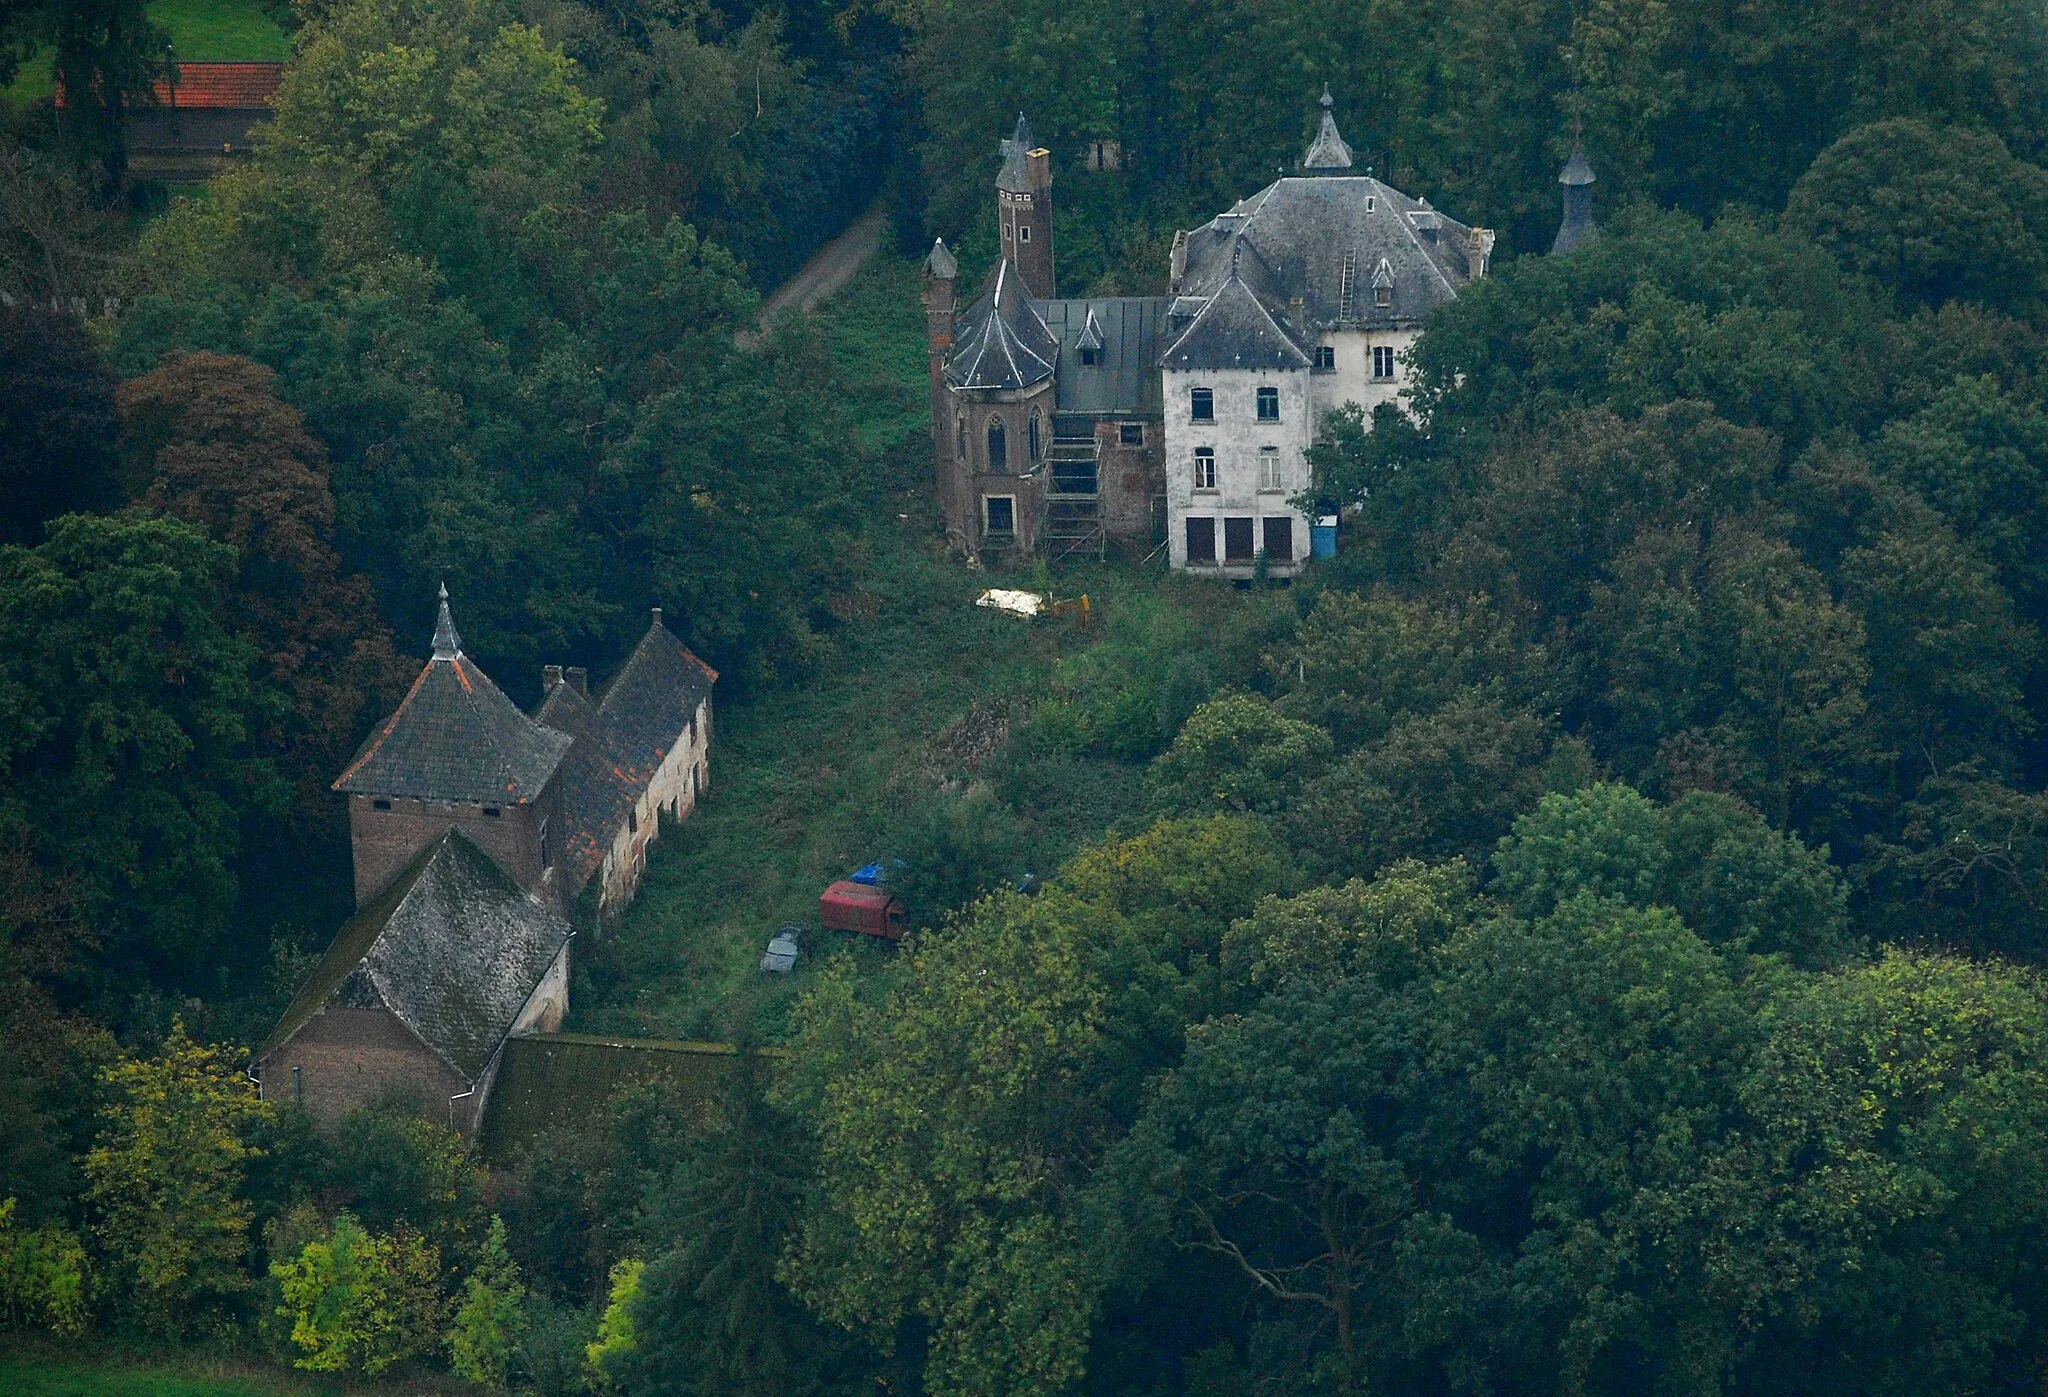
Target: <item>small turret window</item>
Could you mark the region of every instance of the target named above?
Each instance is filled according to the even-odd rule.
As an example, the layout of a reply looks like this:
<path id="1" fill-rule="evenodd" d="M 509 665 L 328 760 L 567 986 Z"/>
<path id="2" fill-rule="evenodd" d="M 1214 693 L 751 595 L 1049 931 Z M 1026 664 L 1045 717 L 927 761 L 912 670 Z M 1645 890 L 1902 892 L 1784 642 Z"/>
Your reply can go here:
<path id="1" fill-rule="evenodd" d="M 1031 229 L 1029 224 L 1019 224 L 1017 231 L 1018 242 L 1027 242 L 1031 240 Z"/>
<path id="2" fill-rule="evenodd" d="M 1041 421 L 1039 413 L 1034 410 L 1028 422 L 1028 447 L 1030 460 L 1035 463 L 1042 458 Z"/>

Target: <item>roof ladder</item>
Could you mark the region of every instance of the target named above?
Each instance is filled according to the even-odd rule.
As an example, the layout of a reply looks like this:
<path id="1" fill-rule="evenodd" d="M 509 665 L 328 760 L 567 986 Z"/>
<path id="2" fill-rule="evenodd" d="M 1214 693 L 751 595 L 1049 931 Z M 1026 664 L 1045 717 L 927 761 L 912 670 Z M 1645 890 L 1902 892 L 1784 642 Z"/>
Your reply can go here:
<path id="1" fill-rule="evenodd" d="M 1340 304 L 1339 319 L 1348 321 L 1352 316 L 1354 290 L 1356 279 L 1358 255 L 1355 249 L 1346 252 L 1342 266 L 1340 280 Z"/>

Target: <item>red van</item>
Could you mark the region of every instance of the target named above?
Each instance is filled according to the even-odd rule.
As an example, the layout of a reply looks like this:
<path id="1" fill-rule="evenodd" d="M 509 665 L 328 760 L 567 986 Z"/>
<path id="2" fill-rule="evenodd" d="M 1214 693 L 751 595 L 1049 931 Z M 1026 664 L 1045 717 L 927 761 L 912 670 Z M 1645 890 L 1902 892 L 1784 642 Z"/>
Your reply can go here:
<path id="1" fill-rule="evenodd" d="M 820 922 L 827 929 L 857 932 L 893 940 L 900 939 L 904 932 L 905 913 L 901 904 L 881 887 L 841 879 L 829 885 L 820 899 Z"/>

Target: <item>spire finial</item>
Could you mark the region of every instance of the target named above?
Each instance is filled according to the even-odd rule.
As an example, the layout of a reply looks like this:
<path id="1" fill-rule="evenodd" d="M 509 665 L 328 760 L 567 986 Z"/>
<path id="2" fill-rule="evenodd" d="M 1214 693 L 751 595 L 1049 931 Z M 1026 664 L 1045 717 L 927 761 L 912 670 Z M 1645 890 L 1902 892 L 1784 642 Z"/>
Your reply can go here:
<path id="1" fill-rule="evenodd" d="M 1333 114 L 1334 102 L 1326 83 L 1319 102 L 1322 109 L 1317 137 L 1302 158 L 1302 169 L 1309 174 L 1337 174 L 1348 170 L 1352 166 L 1353 152 L 1340 135 Z"/>
<path id="2" fill-rule="evenodd" d="M 453 623 L 450 611 L 448 591 L 444 581 L 439 588 L 439 604 L 436 628 L 433 639 L 433 659 L 438 660 L 453 660 L 461 655 L 461 641 Z"/>
<path id="3" fill-rule="evenodd" d="M 1319 104 L 1326 111 L 1332 110 L 1334 106 L 1334 101 L 1327 81 L 1324 85 Z"/>

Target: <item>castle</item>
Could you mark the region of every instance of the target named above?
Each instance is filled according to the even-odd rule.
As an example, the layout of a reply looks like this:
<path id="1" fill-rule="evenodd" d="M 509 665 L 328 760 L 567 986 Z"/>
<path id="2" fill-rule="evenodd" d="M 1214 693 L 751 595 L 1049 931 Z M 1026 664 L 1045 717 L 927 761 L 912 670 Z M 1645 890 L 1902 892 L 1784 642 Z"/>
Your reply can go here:
<path id="1" fill-rule="evenodd" d="M 253 1071 L 267 1097 L 292 1100 L 325 1124 L 395 1088 L 445 1110 L 449 1125 L 473 1133 L 481 1122 L 505 1047 L 516 1034 L 557 1030 L 567 1013 L 572 916 L 587 888 L 599 921 L 624 909 L 635 894 L 661 820 L 687 818 L 708 784 L 712 689 L 718 676 L 665 628 L 658 607 L 644 636 L 604 690 L 593 698 L 583 669 L 547 666 L 543 699 L 531 717 L 519 710 L 463 650 L 443 588 L 430 659 L 398 708 L 373 732 L 333 786 L 348 798 L 357 913 L 340 930 L 257 1055 Z"/>
<path id="2" fill-rule="evenodd" d="M 1318 132 L 1294 175 L 1281 178 L 1197 228 L 1174 236 L 1166 296 L 1062 299 L 1055 294 L 1050 152 L 1036 145 L 1024 116 L 1000 147 L 996 190 L 1001 254 L 981 293 L 963 315 L 956 308 L 957 261 L 941 239 L 924 262 L 924 294 L 938 496 L 949 542 L 992 563 L 1016 554 L 1102 553 L 1110 544 L 1165 544 L 1172 567 L 1232 579 L 1296 574 L 1310 551 L 1309 521 L 1299 502 L 1311 486 L 1306 454 L 1331 409 L 1399 401 L 1410 380 L 1406 354 L 1429 314 L 1486 272 L 1497 240 L 1493 230 L 1467 226 L 1355 167 L 1324 89 Z M 1564 175 L 1566 215 L 1555 252 L 1591 235 L 1590 167 L 1577 149 Z M 1088 153 L 1090 169 L 1120 166 L 1098 150 Z"/>

